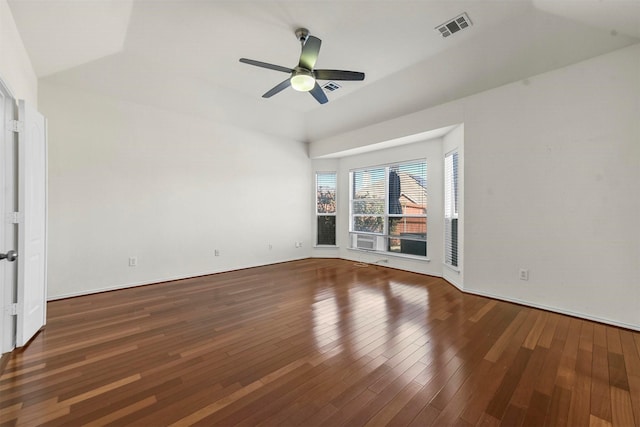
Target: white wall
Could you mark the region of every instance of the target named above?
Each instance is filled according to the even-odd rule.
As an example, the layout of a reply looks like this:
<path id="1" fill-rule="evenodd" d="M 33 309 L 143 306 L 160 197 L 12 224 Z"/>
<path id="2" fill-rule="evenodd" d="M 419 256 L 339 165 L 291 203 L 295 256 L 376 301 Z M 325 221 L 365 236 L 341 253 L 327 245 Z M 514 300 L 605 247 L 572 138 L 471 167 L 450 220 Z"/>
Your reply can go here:
<path id="1" fill-rule="evenodd" d="M 464 178 L 465 184 L 464 291 L 492 296 L 633 328 L 640 329 L 640 193 L 640 121 L 640 45 L 635 45 L 602 56 L 446 104 L 334 137 L 312 142 L 310 156 L 317 157 L 426 131 L 457 123 L 464 123 Z M 526 282 L 518 279 L 518 268 L 530 269 L 530 279 Z"/>
<path id="2" fill-rule="evenodd" d="M 49 298 L 55 298 L 138 284 L 155 282 L 308 257 L 310 249 L 309 219 L 311 215 L 308 199 L 312 183 L 306 144 L 280 139 L 186 115 L 110 99 L 41 82 L 39 107 L 49 121 Z M 128 267 L 128 257 L 138 257 L 138 267 Z M 296 241 L 303 241 L 303 248 L 295 248 Z M 214 256 L 214 249 L 220 250 L 220 256 Z"/>
<path id="3" fill-rule="evenodd" d="M 37 106 L 37 78 L 17 28 L 12 14 L 6 0 L 0 0 L 0 76 L 11 90 L 16 99 L 23 99 L 29 102 L 34 106 Z"/>
<path id="4" fill-rule="evenodd" d="M 468 100 L 465 124 L 466 239 L 465 287 L 469 291 L 501 296 L 640 329 L 640 194 L 638 188 L 640 174 L 640 44 L 591 60 L 494 90 Z M 530 269 L 530 278 L 527 283 L 518 279 L 518 268 Z"/>

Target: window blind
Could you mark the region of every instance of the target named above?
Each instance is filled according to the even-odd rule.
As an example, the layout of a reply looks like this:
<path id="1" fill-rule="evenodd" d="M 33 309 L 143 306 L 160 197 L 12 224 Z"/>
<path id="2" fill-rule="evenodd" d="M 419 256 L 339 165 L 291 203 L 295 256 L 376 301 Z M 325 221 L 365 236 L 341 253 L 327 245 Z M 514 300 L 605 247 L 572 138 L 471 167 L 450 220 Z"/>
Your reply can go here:
<path id="1" fill-rule="evenodd" d="M 370 169 L 356 171 L 352 173 L 352 230 L 355 231 L 384 234 L 384 218 L 386 207 L 385 200 L 386 188 L 384 168 L 374 168 Z"/>
<path id="2" fill-rule="evenodd" d="M 449 152 L 445 157 L 444 168 L 444 199 L 445 245 L 445 263 L 456 268 L 458 265 L 458 151 Z"/>

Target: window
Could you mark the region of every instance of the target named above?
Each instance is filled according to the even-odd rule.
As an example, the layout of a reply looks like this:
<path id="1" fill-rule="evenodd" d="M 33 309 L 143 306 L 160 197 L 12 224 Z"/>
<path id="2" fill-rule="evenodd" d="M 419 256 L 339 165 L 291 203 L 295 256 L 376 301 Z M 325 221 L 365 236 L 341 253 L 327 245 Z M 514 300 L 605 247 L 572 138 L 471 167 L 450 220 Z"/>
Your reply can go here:
<path id="1" fill-rule="evenodd" d="M 350 171 L 350 216 L 351 248 L 397 253 L 411 255 L 426 256 L 427 224 L 426 160 L 408 162 Z"/>
<path id="2" fill-rule="evenodd" d="M 316 245 L 336 245 L 336 172 L 322 172 L 316 174 L 316 220 L 317 228 Z"/>
<path id="3" fill-rule="evenodd" d="M 445 264 L 455 267 L 458 266 L 458 186 L 458 151 L 449 152 L 445 157 L 444 172 L 444 199 L 445 245 Z"/>

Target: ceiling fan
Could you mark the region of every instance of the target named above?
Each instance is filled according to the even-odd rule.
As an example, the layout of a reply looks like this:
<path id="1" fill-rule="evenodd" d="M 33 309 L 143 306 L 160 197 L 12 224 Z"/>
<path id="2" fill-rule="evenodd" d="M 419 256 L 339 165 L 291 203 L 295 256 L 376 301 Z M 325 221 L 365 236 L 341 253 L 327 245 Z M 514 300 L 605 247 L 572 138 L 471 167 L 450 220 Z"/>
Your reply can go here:
<path id="1" fill-rule="evenodd" d="M 300 28 L 295 31 L 295 35 L 301 43 L 302 49 L 298 65 L 294 68 L 290 68 L 245 58 L 240 58 L 240 62 L 260 67 L 288 73 L 291 76 L 262 95 L 263 98 L 269 98 L 290 86 L 297 91 L 308 92 L 321 104 L 328 103 L 328 98 L 316 80 L 324 80 L 361 81 L 365 79 L 365 74 L 360 72 L 340 70 L 318 69 L 314 69 L 318 56 L 321 44 L 321 39 L 310 35 L 306 28 Z"/>

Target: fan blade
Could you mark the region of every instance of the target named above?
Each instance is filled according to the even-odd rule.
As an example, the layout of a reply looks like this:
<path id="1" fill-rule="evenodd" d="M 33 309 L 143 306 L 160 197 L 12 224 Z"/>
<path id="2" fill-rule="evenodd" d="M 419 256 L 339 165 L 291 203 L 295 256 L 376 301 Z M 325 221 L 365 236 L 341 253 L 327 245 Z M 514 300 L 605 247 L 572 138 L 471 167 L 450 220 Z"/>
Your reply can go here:
<path id="1" fill-rule="evenodd" d="M 322 80 L 339 80 L 360 81 L 364 80 L 366 74 L 359 72 L 340 70 L 332 70 L 322 69 L 320 70 L 315 70 L 314 73 L 316 78 Z"/>
<path id="2" fill-rule="evenodd" d="M 271 89 L 261 96 L 264 98 L 269 98 L 287 88 L 290 86 L 290 79 L 288 78 Z"/>
<path id="3" fill-rule="evenodd" d="M 240 62 L 255 66 L 269 69 L 283 72 L 288 73 L 290 73 L 294 71 L 292 69 L 277 65 L 263 62 L 249 59 L 245 58 L 240 58 Z"/>
<path id="4" fill-rule="evenodd" d="M 299 62 L 299 67 L 309 70 L 313 70 L 313 66 L 314 67 L 317 60 L 321 44 L 321 40 L 319 38 L 312 36 L 308 36 L 307 40 L 303 46 Z"/>
<path id="5" fill-rule="evenodd" d="M 316 81 L 316 83 L 314 87 L 310 92 L 313 97 L 321 104 L 324 104 L 328 102 L 328 99 L 326 95 L 322 89 Z"/>

